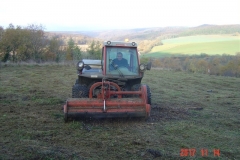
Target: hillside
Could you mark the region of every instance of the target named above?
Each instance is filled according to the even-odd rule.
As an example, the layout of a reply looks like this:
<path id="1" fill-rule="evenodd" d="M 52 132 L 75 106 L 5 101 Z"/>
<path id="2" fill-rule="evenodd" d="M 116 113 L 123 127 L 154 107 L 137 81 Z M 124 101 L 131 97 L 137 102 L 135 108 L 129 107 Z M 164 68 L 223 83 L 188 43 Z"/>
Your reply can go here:
<path id="1" fill-rule="evenodd" d="M 127 38 L 131 41 L 136 41 L 139 45 L 139 49 L 141 53 L 149 53 L 153 47 L 161 45 L 163 40 L 180 37 L 198 35 L 212 35 L 216 34 L 220 35 L 229 34 L 240 34 L 240 25 L 209 25 L 205 24 L 200 26 L 194 27 L 180 27 L 176 26 L 170 27 L 143 28 L 130 29 L 120 30 L 109 30 L 95 31 L 91 31 L 59 32 L 51 32 L 51 34 L 56 34 L 65 39 L 65 44 L 69 38 L 72 37 L 78 45 L 83 45 L 88 43 L 93 40 L 104 41 L 111 40 L 118 41 L 122 41 Z"/>
<path id="2" fill-rule="evenodd" d="M 125 30 L 113 30 L 100 32 L 96 35 L 95 36 L 96 38 L 114 40 L 123 40 L 127 38 L 132 41 L 138 41 L 155 39 L 159 37 L 166 36 L 173 36 L 179 33 L 180 33 L 186 29 L 185 27 L 163 27 L 161 28 L 144 28 Z"/>
<path id="3" fill-rule="evenodd" d="M 117 40 L 121 41 L 127 38 L 131 41 L 138 41 L 157 39 L 157 38 L 164 39 L 186 36 L 195 35 L 221 34 L 229 34 L 240 33 L 240 25 L 200 25 L 202 26 L 192 27 L 168 27 L 146 28 L 127 29 L 123 30 L 112 30 L 90 31 L 74 31 L 76 32 L 71 31 L 53 32 L 49 32 L 49 34 L 54 34 L 61 35 L 64 37 L 77 37 L 80 39 L 86 39 L 84 40 L 89 41 L 95 39 L 96 39 L 104 41 L 109 40 Z"/>
<path id="4" fill-rule="evenodd" d="M 142 53 L 146 53 L 153 52 L 155 51 L 150 51 L 156 46 L 160 46 L 162 45 L 164 40 L 174 38 L 187 36 L 202 35 L 224 35 L 228 34 L 237 35 L 240 33 L 240 25 L 205 25 L 207 24 L 195 27 L 179 27 L 175 26 L 171 27 L 146 28 L 142 28 L 123 30 L 109 30 L 105 31 L 85 32 L 78 32 L 84 35 L 86 35 L 93 38 L 96 38 L 101 41 L 112 40 L 118 41 L 122 41 L 126 39 L 126 38 L 130 40 L 131 41 L 136 41 L 139 45 L 139 51 Z"/>
<path id="5" fill-rule="evenodd" d="M 198 35 L 208 35 L 212 34 L 210 35 L 219 34 L 229 34 L 240 33 L 240 24 L 236 25 L 203 25 L 195 27 L 189 28 L 180 33 L 179 36 L 183 36 Z"/>
<path id="6" fill-rule="evenodd" d="M 173 37 L 177 37 L 193 35 L 197 35 L 218 34 L 229 34 L 240 33 L 240 25 L 205 25 L 207 24 L 195 27 L 180 27 L 176 26 L 168 27 L 146 28 L 142 28 L 123 30 L 109 30 L 105 31 L 85 32 L 79 32 L 79 33 L 104 40 L 123 40 L 126 38 L 137 41 L 147 40 L 159 38 L 164 39 Z"/>

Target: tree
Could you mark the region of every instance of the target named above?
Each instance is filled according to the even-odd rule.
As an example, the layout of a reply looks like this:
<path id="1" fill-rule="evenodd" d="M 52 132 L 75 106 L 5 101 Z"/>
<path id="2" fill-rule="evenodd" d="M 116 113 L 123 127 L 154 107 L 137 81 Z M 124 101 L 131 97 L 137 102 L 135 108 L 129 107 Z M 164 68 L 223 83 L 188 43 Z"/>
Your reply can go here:
<path id="1" fill-rule="evenodd" d="M 101 59 L 102 54 L 101 56 L 102 47 L 99 41 L 98 40 L 95 46 L 95 56 L 97 59 Z"/>
<path id="2" fill-rule="evenodd" d="M 47 45 L 46 50 L 43 54 L 43 60 L 46 61 L 54 61 L 59 62 L 60 59 L 58 55 L 59 54 L 59 50 L 60 46 L 59 42 L 57 38 L 57 36 L 55 36 L 51 37 L 47 42 Z"/>
<path id="3" fill-rule="evenodd" d="M 80 60 L 82 58 L 81 49 L 76 45 L 73 50 L 73 56 L 74 60 Z"/>
<path id="4" fill-rule="evenodd" d="M 141 53 L 146 53 L 151 51 L 153 47 L 161 45 L 163 45 L 163 44 L 160 38 L 155 38 L 157 39 L 148 40 L 144 40 L 139 43 L 138 48 Z"/>
<path id="5" fill-rule="evenodd" d="M 44 29 L 42 25 L 38 25 L 33 24 L 29 25 L 26 29 L 28 29 L 30 32 L 30 46 L 32 54 L 32 58 L 37 62 L 40 62 L 42 59 L 43 58 L 42 55 L 44 51 L 44 48 L 47 44 L 47 39 L 45 35 L 44 34 Z"/>
<path id="6" fill-rule="evenodd" d="M 31 60 L 32 57 L 31 56 L 32 52 L 31 54 L 31 47 L 30 43 L 31 45 L 30 38 L 30 31 L 25 28 L 26 29 L 21 29 L 19 35 L 20 44 L 17 49 L 17 53 L 16 58 L 17 56 L 17 61 L 24 61 Z"/>
<path id="7" fill-rule="evenodd" d="M 212 61 L 210 63 L 208 68 L 210 68 L 212 74 L 219 75 L 220 75 L 221 62 L 220 64 L 221 59 L 218 57 L 214 57 Z"/>
<path id="8" fill-rule="evenodd" d="M 1 25 L 0 27 L 0 41 L 1 41 L 4 33 L 4 29 Z"/>
<path id="9" fill-rule="evenodd" d="M 207 73 L 208 67 L 208 63 L 203 59 L 201 59 L 197 61 L 196 66 L 198 72 L 203 73 Z"/>
<path id="10" fill-rule="evenodd" d="M 10 59 L 10 57 L 12 57 L 12 61 L 15 62 L 16 62 L 16 51 L 18 47 L 19 47 L 21 42 L 20 37 L 21 37 L 20 35 L 21 27 L 19 26 L 15 27 L 17 28 L 15 29 L 14 25 L 10 24 L 8 28 L 7 28 L 3 34 L 0 42 L 1 50 L 4 54 L 3 62 L 4 61 L 6 61 Z"/>
<path id="11" fill-rule="evenodd" d="M 81 51 L 79 47 L 77 45 L 76 46 L 74 41 L 71 37 L 68 42 L 67 52 L 66 59 L 69 60 L 80 60 L 82 55 L 81 56 Z"/>
<path id="12" fill-rule="evenodd" d="M 94 48 L 95 44 L 95 40 L 94 42 L 93 40 L 87 49 L 88 54 L 92 57 L 94 57 L 95 51 L 95 46 Z"/>
<path id="13" fill-rule="evenodd" d="M 87 49 L 87 51 L 90 56 L 90 58 L 101 59 L 101 45 L 99 41 L 96 42 L 93 40 Z"/>
<path id="14" fill-rule="evenodd" d="M 44 50 L 46 45 L 46 38 L 44 35 L 43 27 L 40 25 L 41 26 L 35 25 L 29 25 L 29 26 L 25 28 L 19 27 L 21 26 L 14 27 L 14 25 L 10 24 L 8 28 L 3 32 L 0 43 L 0 48 L 4 55 L 3 61 L 11 60 L 14 62 L 25 60 L 24 61 L 31 59 L 35 60 L 36 61 L 41 61 L 42 57 L 42 53 L 46 50 Z"/>
<path id="15" fill-rule="evenodd" d="M 73 56 L 74 44 L 74 40 L 71 38 L 73 37 L 71 37 L 68 42 L 67 52 L 66 55 L 66 59 L 69 60 L 73 60 Z"/>

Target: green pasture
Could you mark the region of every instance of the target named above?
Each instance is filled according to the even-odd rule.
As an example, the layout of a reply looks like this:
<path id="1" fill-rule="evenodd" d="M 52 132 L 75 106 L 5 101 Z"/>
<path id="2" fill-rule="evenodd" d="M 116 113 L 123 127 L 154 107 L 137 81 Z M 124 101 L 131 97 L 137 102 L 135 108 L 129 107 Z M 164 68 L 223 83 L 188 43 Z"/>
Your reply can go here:
<path id="1" fill-rule="evenodd" d="M 191 36 L 175 38 L 164 40 L 162 41 L 163 45 L 154 47 L 149 54 L 144 55 L 150 57 L 162 57 L 176 55 L 189 55 L 205 53 L 211 55 L 215 55 L 220 54 L 218 55 L 227 54 L 234 55 L 238 52 L 240 52 L 240 36 L 222 35 L 200 35 L 196 36 Z"/>

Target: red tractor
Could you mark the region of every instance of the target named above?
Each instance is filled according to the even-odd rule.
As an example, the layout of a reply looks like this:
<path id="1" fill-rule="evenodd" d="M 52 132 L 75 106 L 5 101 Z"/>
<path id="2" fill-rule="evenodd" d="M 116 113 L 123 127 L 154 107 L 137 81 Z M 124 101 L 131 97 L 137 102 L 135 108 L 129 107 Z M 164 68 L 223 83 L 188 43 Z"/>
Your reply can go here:
<path id="1" fill-rule="evenodd" d="M 106 118 L 109 117 L 144 117 L 148 118 L 150 116 L 151 106 L 151 92 L 149 86 L 141 83 L 145 70 L 151 70 L 151 63 L 141 65 L 137 48 L 137 43 L 133 42 L 118 42 L 108 41 L 104 43 L 102 50 L 102 60 L 94 60 L 84 59 L 77 63 L 78 78 L 72 89 L 72 98 L 69 98 L 64 106 L 64 118 L 66 122 L 71 117 L 91 117 L 95 118 L 102 117 Z"/>

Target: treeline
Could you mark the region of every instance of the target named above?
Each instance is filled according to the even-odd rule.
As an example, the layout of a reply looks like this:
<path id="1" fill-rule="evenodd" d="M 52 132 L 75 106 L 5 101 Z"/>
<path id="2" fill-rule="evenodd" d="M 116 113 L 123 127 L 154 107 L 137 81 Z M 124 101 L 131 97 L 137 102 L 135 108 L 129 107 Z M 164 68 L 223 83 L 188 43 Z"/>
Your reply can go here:
<path id="1" fill-rule="evenodd" d="M 162 41 L 158 38 L 157 39 L 149 40 L 145 40 L 141 41 L 138 45 L 138 49 L 140 53 L 146 53 L 151 51 L 153 47 L 161 45 L 163 45 Z"/>
<path id="2" fill-rule="evenodd" d="M 198 34 L 202 35 L 217 34 L 229 34 L 238 35 L 240 32 L 240 25 L 201 25 L 201 26 L 189 28 L 180 33 L 178 36 L 183 36 L 200 35 Z"/>
<path id="3" fill-rule="evenodd" d="M 203 53 L 200 55 L 177 57 L 155 58 L 154 59 L 150 58 L 143 58 L 142 57 L 141 62 L 146 63 L 147 61 L 151 61 L 153 67 L 179 71 L 186 71 L 194 73 L 199 73 L 215 75 L 227 76 L 236 77 L 240 77 L 240 53 L 236 53 L 236 55 L 228 55 L 224 54 L 220 56 L 208 56 L 207 54 Z"/>
<path id="4" fill-rule="evenodd" d="M 0 61 L 5 62 L 10 61 L 15 63 L 18 62 L 36 62 L 38 63 L 52 61 L 58 62 L 79 60 L 82 58 L 99 58 L 101 54 L 101 42 L 97 41 L 86 42 L 84 38 L 82 41 L 79 39 L 74 41 L 73 37 L 68 37 L 66 42 L 66 38 L 58 35 L 50 35 L 44 31 L 43 25 L 35 25 L 33 24 L 26 27 L 15 26 L 11 24 L 5 29 L 0 26 Z M 89 46 L 86 51 L 82 51 L 78 46 L 78 44 L 88 44 Z"/>
<path id="5" fill-rule="evenodd" d="M 67 44 L 70 36 L 72 38 L 77 45 L 84 45 L 88 44 L 94 40 L 101 41 L 98 39 L 92 38 L 88 36 L 80 34 L 81 33 L 75 32 L 69 32 L 71 31 L 62 32 L 58 31 L 60 32 L 45 32 L 45 33 L 48 38 L 55 37 L 56 37 L 62 40 L 64 45 L 68 45 Z"/>

